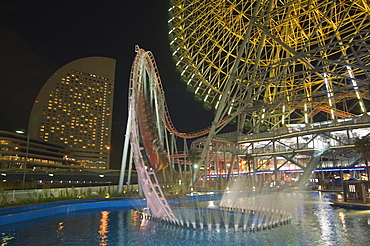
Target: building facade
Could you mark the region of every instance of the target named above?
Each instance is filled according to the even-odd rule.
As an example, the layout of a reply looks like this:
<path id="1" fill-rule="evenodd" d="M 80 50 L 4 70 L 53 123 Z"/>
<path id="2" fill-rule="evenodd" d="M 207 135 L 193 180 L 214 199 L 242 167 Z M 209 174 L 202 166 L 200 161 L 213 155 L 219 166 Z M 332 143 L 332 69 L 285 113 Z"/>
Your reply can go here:
<path id="1" fill-rule="evenodd" d="M 90 57 L 79 59 L 69 63 L 57 70 L 48 80 L 40 91 L 35 101 L 31 112 L 28 129 L 31 138 L 40 139 L 47 142 L 63 144 L 66 148 L 76 158 L 76 162 L 85 167 L 104 169 L 109 168 L 110 158 L 110 152 L 114 89 L 116 59 L 101 57 Z"/>
<path id="2" fill-rule="evenodd" d="M 34 170 L 45 169 L 79 169 L 80 167 L 75 161 L 74 157 L 70 153 L 65 147 L 64 145 L 47 142 L 37 139 L 30 138 L 28 134 L 20 134 L 12 132 L 0 130 L 0 169 L 6 170 L 7 169 L 30 169 Z"/>

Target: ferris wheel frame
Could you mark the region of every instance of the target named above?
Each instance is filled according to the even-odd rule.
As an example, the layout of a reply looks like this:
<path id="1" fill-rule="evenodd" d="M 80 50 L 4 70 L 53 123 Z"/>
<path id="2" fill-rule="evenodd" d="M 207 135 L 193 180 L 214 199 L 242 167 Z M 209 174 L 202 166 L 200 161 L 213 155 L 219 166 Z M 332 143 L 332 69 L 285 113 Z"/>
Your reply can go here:
<path id="1" fill-rule="evenodd" d="M 238 122 L 237 131 L 254 134 L 266 131 L 271 131 L 293 124 L 305 124 L 308 128 L 317 121 L 329 121 L 334 124 L 341 118 L 350 118 L 356 116 L 367 116 L 370 109 L 369 81 L 370 77 L 370 3 L 365 1 L 340 0 L 336 1 L 301 0 L 293 1 L 260 0 L 254 1 L 206 1 L 172 0 L 169 12 L 169 38 L 174 61 L 181 76 L 181 81 L 187 84 L 187 91 L 194 93 L 194 99 L 203 103 L 205 109 L 215 109 L 215 117 L 204 146 L 208 146 L 213 138 L 223 127 L 217 128 L 222 120 L 228 119 L 225 123 Z M 201 160 L 205 157 L 207 151 L 205 147 L 202 153 Z"/>

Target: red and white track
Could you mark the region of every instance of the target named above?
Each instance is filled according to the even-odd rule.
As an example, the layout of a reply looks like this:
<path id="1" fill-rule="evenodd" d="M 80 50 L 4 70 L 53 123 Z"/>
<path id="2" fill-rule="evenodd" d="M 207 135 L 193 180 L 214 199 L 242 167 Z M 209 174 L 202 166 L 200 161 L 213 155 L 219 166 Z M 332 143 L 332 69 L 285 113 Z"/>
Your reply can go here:
<path id="1" fill-rule="evenodd" d="M 143 85 L 150 80 L 154 80 L 159 89 L 159 78 L 154 59 L 151 53 L 147 52 L 142 49 L 136 49 L 137 53 L 132 66 L 130 82 L 131 85 L 129 95 L 130 99 L 129 112 L 129 119 L 128 126 L 130 130 L 130 138 L 131 148 L 133 152 L 133 157 L 139 180 L 143 191 L 147 201 L 147 205 L 150 212 L 151 217 L 157 218 L 165 220 L 176 221 L 176 218 L 173 213 L 164 196 L 156 175 L 154 167 L 159 165 L 158 162 L 160 158 L 151 158 L 150 155 L 157 152 L 157 156 L 161 155 L 158 151 L 153 149 L 153 144 L 143 139 L 143 135 L 147 135 L 146 137 L 153 137 L 154 133 L 150 132 L 146 125 L 150 119 L 143 112 L 146 103 L 143 97 L 146 92 L 145 91 L 146 85 Z M 157 92 L 161 90 L 153 90 Z M 160 97 L 163 95 L 156 95 Z"/>

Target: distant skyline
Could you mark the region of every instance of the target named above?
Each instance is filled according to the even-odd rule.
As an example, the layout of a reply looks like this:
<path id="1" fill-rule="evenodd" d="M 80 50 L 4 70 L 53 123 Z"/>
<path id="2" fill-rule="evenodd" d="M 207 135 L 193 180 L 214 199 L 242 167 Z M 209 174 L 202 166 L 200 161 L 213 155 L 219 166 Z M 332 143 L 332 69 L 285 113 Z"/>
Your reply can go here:
<path id="1" fill-rule="evenodd" d="M 112 157 L 111 168 L 119 168 L 127 115 L 127 92 L 132 61 L 135 55 L 135 45 L 153 53 L 159 70 L 172 120 L 178 131 L 187 132 L 195 131 L 209 126 L 213 118 L 213 111 L 207 111 L 202 108 L 202 104 L 194 101 L 193 95 L 187 92 L 184 84 L 180 83 L 180 75 L 176 72 L 169 47 L 167 23 L 169 0 L 115 1 L 26 1 L 14 0 L 4 2 L 0 4 L 0 70 L 0 116 L 0 130 L 13 131 L 26 128 L 33 103 L 39 91 L 50 76 L 60 67 L 76 59 L 92 56 L 103 56 L 117 59 L 113 122 Z"/>

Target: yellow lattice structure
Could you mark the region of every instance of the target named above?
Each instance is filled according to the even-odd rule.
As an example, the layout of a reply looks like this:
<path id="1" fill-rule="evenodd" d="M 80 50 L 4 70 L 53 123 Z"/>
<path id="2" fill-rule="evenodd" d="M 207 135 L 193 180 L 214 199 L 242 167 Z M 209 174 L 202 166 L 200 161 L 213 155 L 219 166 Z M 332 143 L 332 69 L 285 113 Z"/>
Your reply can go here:
<path id="1" fill-rule="evenodd" d="M 240 0 L 172 0 L 169 12 L 169 38 L 174 61 L 181 76 L 181 80 L 187 85 L 187 90 L 194 93 L 195 100 L 201 101 L 206 109 L 215 109 L 221 111 L 213 124 L 218 124 L 229 115 L 242 117 L 243 121 L 255 125 L 262 124 L 272 129 L 288 124 L 301 122 L 309 124 L 317 121 L 330 120 L 368 113 L 370 106 L 368 93 L 370 62 L 370 2 L 366 0 L 339 0 L 335 1 L 321 0 L 266 0 L 262 1 Z"/>

